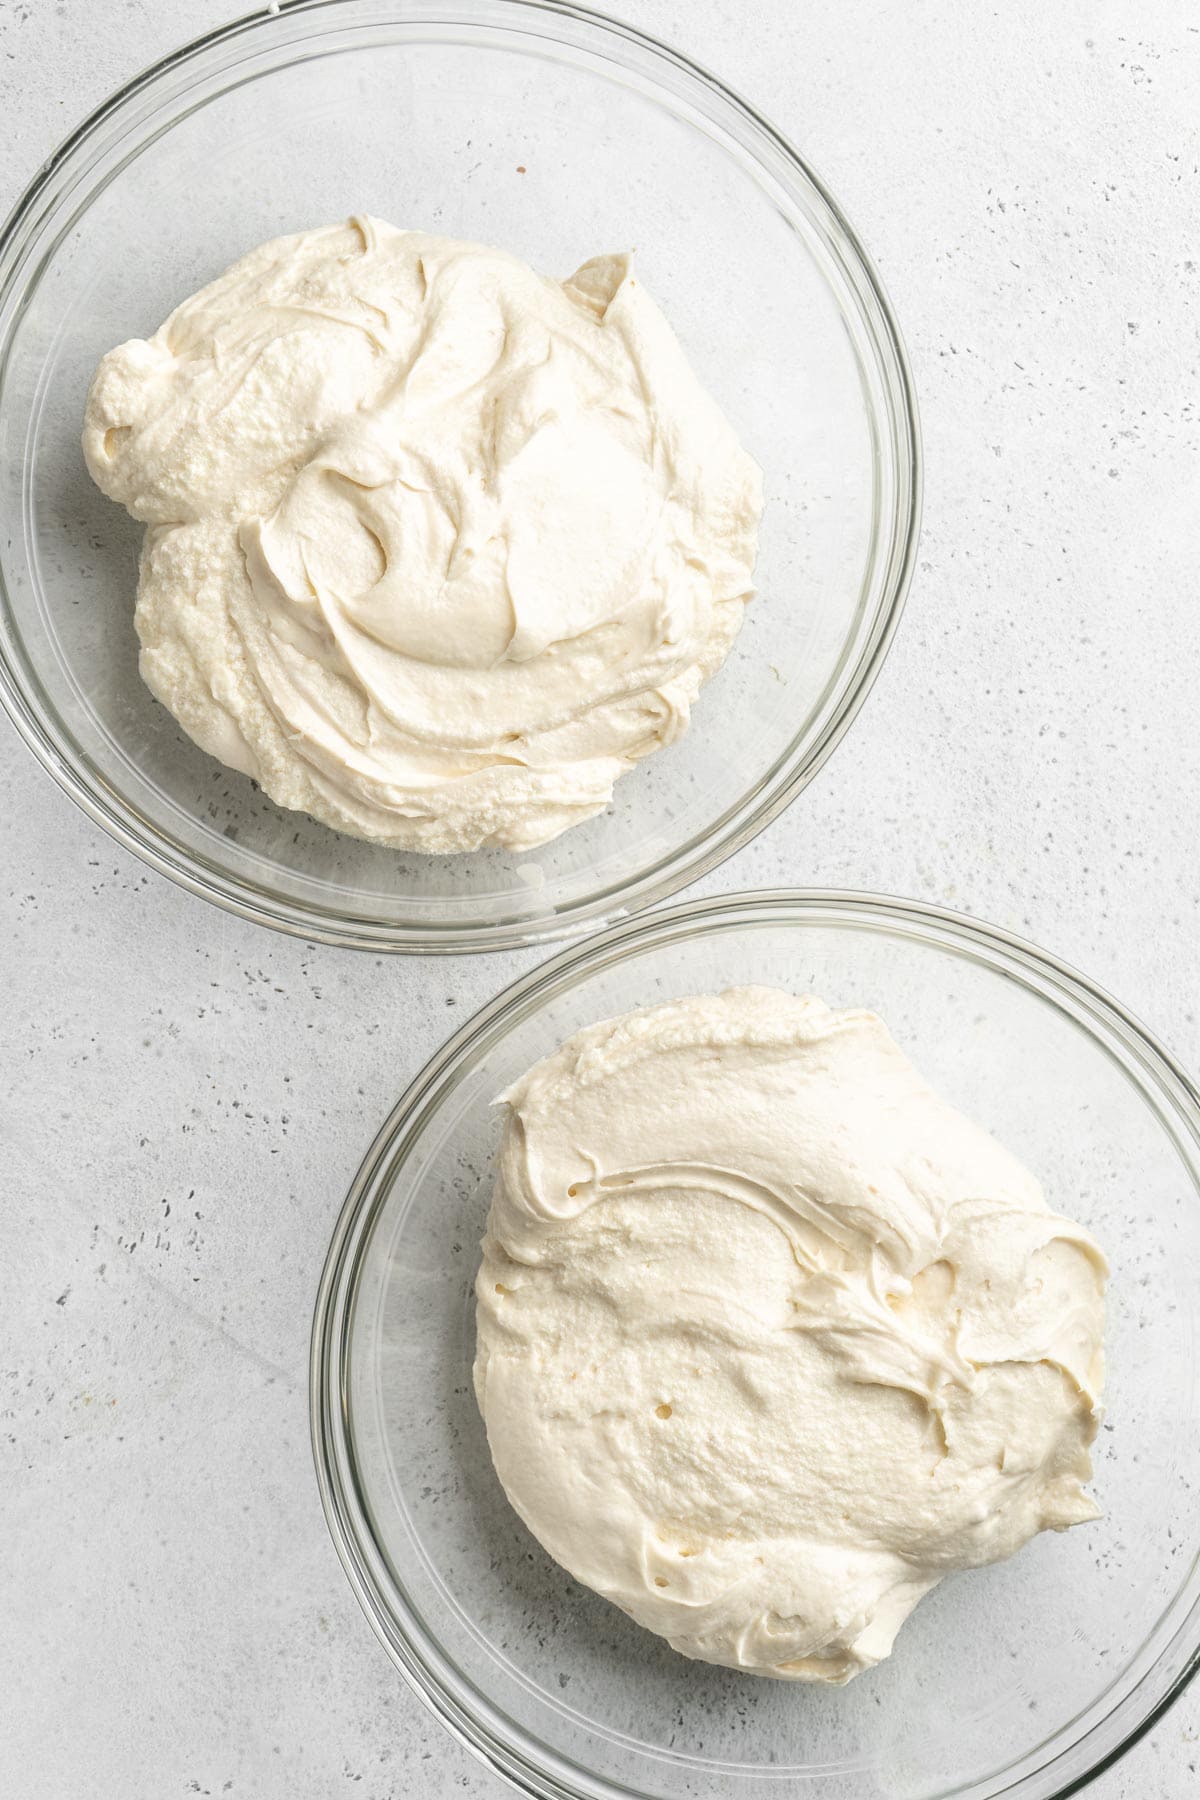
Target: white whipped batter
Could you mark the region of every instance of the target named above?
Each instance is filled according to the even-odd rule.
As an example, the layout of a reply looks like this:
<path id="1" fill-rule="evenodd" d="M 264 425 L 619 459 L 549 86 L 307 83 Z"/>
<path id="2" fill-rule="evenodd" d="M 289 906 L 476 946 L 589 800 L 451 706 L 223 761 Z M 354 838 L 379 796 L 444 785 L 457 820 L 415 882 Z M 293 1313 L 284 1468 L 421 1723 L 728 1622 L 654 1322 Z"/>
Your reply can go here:
<path id="1" fill-rule="evenodd" d="M 1104 1258 L 1087 1231 L 1048 1210 L 1037 1182 L 1011 1155 L 930 1091 L 877 1018 L 761 987 L 640 1010 L 580 1032 L 513 1086 L 478 1286 L 477 1390 L 499 1479 L 523 1520 L 560 1564 L 689 1656 L 770 1676 L 840 1683 L 887 1655 L 903 1619 L 945 1573 L 1007 1557 L 1042 1528 L 1061 1529 L 1099 1515 L 1084 1491 L 1102 1381 Z"/>
<path id="2" fill-rule="evenodd" d="M 596 258 L 563 284 L 539 277 L 509 254 L 363 219 L 266 243 L 181 305 L 151 338 L 122 344 L 101 361 L 88 399 L 83 448 L 95 482 L 147 524 L 136 611 L 143 679 L 202 748 L 256 779 L 273 799 L 356 836 L 430 852 L 538 845 L 605 807 L 622 772 L 683 732 L 700 685 L 725 659 L 749 596 L 761 499 L 759 472 L 693 375 L 671 330 L 621 255 Z"/>

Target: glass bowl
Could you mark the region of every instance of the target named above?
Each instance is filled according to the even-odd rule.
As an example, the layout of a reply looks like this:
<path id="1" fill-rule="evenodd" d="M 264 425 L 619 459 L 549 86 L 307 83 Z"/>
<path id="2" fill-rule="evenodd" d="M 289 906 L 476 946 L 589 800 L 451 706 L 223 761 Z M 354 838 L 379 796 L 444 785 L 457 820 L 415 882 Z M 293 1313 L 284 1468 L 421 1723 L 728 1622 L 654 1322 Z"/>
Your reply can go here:
<path id="1" fill-rule="evenodd" d="M 318 1477 L 330 1528 L 353 1587 L 378 1633 L 415 1690 L 463 1741 L 526 1794 L 557 1797 L 739 1800 L 788 1794 L 812 1800 L 930 1800 L 945 1796 L 1045 1800 L 1070 1793 L 1136 1739 L 1184 1686 L 1200 1659 L 1200 1345 L 1200 1095 L 1140 1026 L 1077 974 L 1002 932 L 930 907 L 862 896 L 773 892 L 693 902 L 619 925 L 565 952 L 510 987 L 447 1043 L 401 1100 L 371 1149 L 341 1213 L 319 1290 L 313 1338 L 311 1409 Z M 470 1382 L 475 1340 L 471 1295 L 501 1119 L 492 1101 L 513 1078 L 583 1025 L 646 1003 L 753 981 L 878 1010 L 931 1083 L 1014 1150 L 1042 1178 L 1050 1204 L 1089 1225 L 1111 1259 L 1106 1417 L 1095 1448 L 1094 1491 L 1105 1516 L 1063 1535 L 1044 1533 L 1009 1562 L 952 1577 L 918 1605 L 886 1662 L 839 1690 L 771 1682 L 685 1660 L 558 1568 L 519 1522 L 496 1480 Z"/>
<path id="2" fill-rule="evenodd" d="M 318 940 L 383 949 L 485 949 L 562 935 L 669 895 L 748 841 L 819 768 L 862 704 L 895 628 L 914 555 L 919 487 L 916 412 L 903 347 L 875 274 L 834 201 L 787 143 L 716 79 L 636 31 L 569 6 L 532 0 L 302 0 L 219 29 L 137 78 L 89 119 L 41 172 L 7 223 L 0 253 L 0 692 L 21 733 L 64 789 L 121 842 L 191 890 L 255 920 Z M 621 780 L 609 811 L 536 851 L 428 859 L 364 844 L 280 809 L 194 746 L 140 683 L 132 613 L 141 528 L 91 486 L 78 445 L 85 394 L 98 358 L 116 342 L 154 329 L 174 304 L 260 240 L 366 210 L 394 222 L 503 245 L 545 272 L 564 275 L 595 252 L 628 246 L 701 375 L 764 470 L 767 498 L 754 601 L 730 660 L 701 695 L 689 733 Z"/>

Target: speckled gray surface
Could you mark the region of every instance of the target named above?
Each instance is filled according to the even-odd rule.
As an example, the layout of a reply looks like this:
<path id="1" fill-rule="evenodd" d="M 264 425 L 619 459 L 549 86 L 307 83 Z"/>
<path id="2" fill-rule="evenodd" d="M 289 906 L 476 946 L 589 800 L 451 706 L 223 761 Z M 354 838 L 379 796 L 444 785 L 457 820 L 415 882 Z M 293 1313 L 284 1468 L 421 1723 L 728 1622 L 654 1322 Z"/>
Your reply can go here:
<path id="1" fill-rule="evenodd" d="M 386 961 L 292 943 L 222 916 L 143 870 L 73 809 L 4 726 L 0 731 L 0 880 L 6 931 L 5 1139 L 14 1176 L 0 1220 L 8 1290 L 2 1321 L 0 1528 L 9 1551 L 0 1629 L 0 1790 L 18 1795 L 163 1800 L 170 1795 L 500 1795 L 502 1791 L 409 1697 L 358 1612 L 326 1536 L 309 1464 L 305 1387 L 309 1316 L 319 1264 L 340 1197 L 386 1107 L 450 1028 L 535 957 Z M 1195 943 L 1199 920 L 1196 543 L 1200 427 L 1195 408 L 1200 255 L 1194 120 L 1200 29 L 1189 6 L 854 4 L 761 0 L 746 23 L 717 0 L 624 0 L 624 13 L 717 69 L 789 133 L 829 180 L 873 251 L 905 329 L 922 398 L 928 497 L 920 566 L 898 645 L 856 729 L 800 803 L 703 889 L 804 882 L 887 889 L 958 906 L 1029 934 L 1117 992 L 1192 1069 L 1200 1065 Z M 80 116 L 141 64 L 229 14 L 228 0 L 0 3 L 3 204 Z M 1101 1800 L 1181 1800 L 1200 1780 L 1200 1694 L 1192 1693 L 1092 1792 Z"/>

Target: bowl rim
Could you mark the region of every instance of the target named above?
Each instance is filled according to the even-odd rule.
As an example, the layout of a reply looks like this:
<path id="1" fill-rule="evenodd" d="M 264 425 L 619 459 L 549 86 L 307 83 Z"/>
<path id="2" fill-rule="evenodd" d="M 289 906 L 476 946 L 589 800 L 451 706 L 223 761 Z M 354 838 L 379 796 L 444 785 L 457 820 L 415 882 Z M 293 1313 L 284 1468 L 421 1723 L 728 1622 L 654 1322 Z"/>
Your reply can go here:
<path id="1" fill-rule="evenodd" d="M 464 1703 L 452 1670 L 449 1690 L 442 1672 L 447 1663 L 403 1601 L 373 1535 L 369 1505 L 357 1479 L 349 1416 L 348 1345 L 363 1255 L 398 1170 L 425 1126 L 467 1065 L 550 998 L 567 991 L 587 975 L 664 942 L 763 924 L 818 924 L 896 934 L 984 965 L 1060 1011 L 1117 1060 L 1176 1148 L 1200 1192 L 1200 1089 L 1153 1033 L 1107 992 L 1069 964 L 1021 937 L 963 913 L 915 900 L 851 890 L 770 888 L 698 898 L 640 914 L 574 943 L 510 983 L 445 1041 L 405 1090 L 376 1134 L 340 1207 L 314 1303 L 309 1376 L 310 1428 L 316 1478 L 327 1525 L 348 1580 L 370 1624 L 415 1694 L 466 1749 L 523 1793 L 545 1800 L 646 1800 L 638 1791 L 590 1774 L 543 1744 L 472 1689 L 477 1711 Z M 1200 1670 L 1200 1600 L 1196 1598 L 1131 1687 L 1089 1724 L 1081 1739 L 1032 1751 L 995 1777 L 946 1793 L 1011 1800 L 1066 1800 L 1114 1763 L 1155 1725 Z M 1174 1651 L 1182 1655 L 1178 1667 L 1140 1715 L 1133 1704 L 1148 1681 Z M 1082 1752 L 1092 1760 L 1053 1773 L 1055 1763 L 1076 1760 Z M 1128 1708 L 1115 1735 L 1103 1729 Z M 1049 1771 L 1054 1785 L 1034 1788 Z M 1045 1760 L 1023 1766 L 1047 1748 Z"/>
<path id="2" fill-rule="evenodd" d="M 484 923 L 470 917 L 398 923 L 377 907 L 339 914 L 316 899 L 287 898 L 192 851 L 104 781 L 45 695 L 11 619 L 9 599 L 0 569 L 0 702 L 28 748 L 68 796 L 123 847 L 189 892 L 243 918 L 312 941 L 375 951 L 456 953 L 524 947 L 573 936 L 665 900 L 736 853 L 783 811 L 823 766 L 861 710 L 895 636 L 915 565 L 921 511 L 922 462 L 917 401 L 909 360 L 892 308 L 868 254 L 829 189 L 788 140 L 715 74 L 644 31 L 565 0 L 393 0 L 394 22 L 405 27 L 478 25 L 537 34 L 565 46 L 584 36 L 661 86 L 716 106 L 723 126 L 755 163 L 776 162 L 815 206 L 814 229 L 834 258 L 875 364 L 878 395 L 868 403 L 877 480 L 871 546 L 860 589 L 856 624 L 810 718 L 820 721 L 807 755 L 799 757 L 796 741 L 721 818 L 629 879 L 541 914 L 512 914 Z M 30 281 L 40 274 L 40 228 L 120 133 L 125 114 L 160 84 L 173 93 L 190 65 L 247 38 L 266 45 L 281 26 L 311 14 L 314 36 L 335 32 L 366 5 L 383 23 L 388 15 L 364 0 L 282 0 L 197 37 L 138 73 L 89 114 L 37 172 L 0 229 L 0 382 Z M 881 458 L 894 486 L 889 518 L 878 502 Z"/>

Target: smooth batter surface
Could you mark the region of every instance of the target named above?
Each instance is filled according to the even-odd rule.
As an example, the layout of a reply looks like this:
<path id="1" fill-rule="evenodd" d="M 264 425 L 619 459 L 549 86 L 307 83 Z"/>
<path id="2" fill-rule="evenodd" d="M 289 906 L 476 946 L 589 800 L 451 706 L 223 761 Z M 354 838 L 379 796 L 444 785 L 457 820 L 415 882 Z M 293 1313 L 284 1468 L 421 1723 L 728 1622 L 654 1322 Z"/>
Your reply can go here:
<path id="1" fill-rule="evenodd" d="M 908 1612 L 947 1572 L 1008 1557 L 1034 1534 L 1099 1516 L 1085 1492 L 1102 1378 L 1104 1257 L 1086 1230 L 1049 1211 L 1036 1180 L 997 1143 L 932 1093 L 876 1017 L 761 987 L 640 1010 L 581 1031 L 514 1085 L 478 1285 L 477 1390 L 499 1479 L 527 1525 L 560 1564 L 687 1655 L 765 1675 L 840 1683 L 887 1655 Z"/>
<path id="2" fill-rule="evenodd" d="M 605 807 L 622 772 L 683 732 L 700 685 L 724 660 L 749 597 L 761 498 L 759 473 L 691 372 L 675 338 L 622 255 L 594 259 L 564 283 L 543 279 L 508 254 L 362 219 L 264 244 L 176 310 L 152 338 L 122 344 L 101 362 L 88 402 L 83 447 L 96 483 L 147 525 L 136 611 L 143 678 L 201 747 L 258 780 L 271 798 L 357 836 L 430 852 L 538 845 Z"/>

